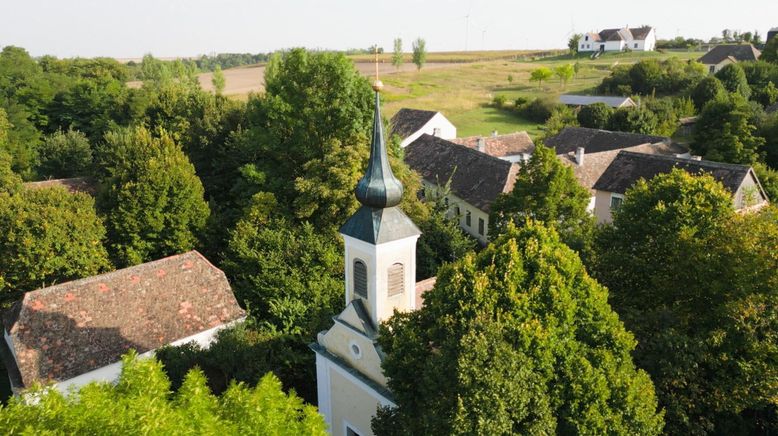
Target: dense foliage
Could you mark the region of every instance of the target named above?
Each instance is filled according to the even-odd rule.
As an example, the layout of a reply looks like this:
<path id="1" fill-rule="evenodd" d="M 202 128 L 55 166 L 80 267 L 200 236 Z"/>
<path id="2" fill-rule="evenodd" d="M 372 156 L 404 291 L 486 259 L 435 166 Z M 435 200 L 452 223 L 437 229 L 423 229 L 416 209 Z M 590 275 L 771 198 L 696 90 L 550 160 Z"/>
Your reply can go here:
<path id="1" fill-rule="evenodd" d="M 587 209 L 591 193 L 578 183 L 571 166 L 564 164 L 556 155 L 553 149 L 538 143 L 529 161 L 521 167 L 512 191 L 499 196 L 492 206 L 490 216 L 490 235 L 496 235 L 504 232 L 509 228 L 509 224 L 522 225 L 529 219 L 540 221 L 556 228 L 560 235 L 560 239 L 573 248 L 584 252 L 588 249 L 594 228 L 593 218 Z"/>
<path id="2" fill-rule="evenodd" d="M 106 232 L 102 222 L 96 215 L 92 198 L 86 194 L 70 193 L 61 187 L 37 189 L 22 189 L 13 194 L 0 192 L 0 308 L 17 299 L 22 293 L 61 282 L 91 276 L 106 271 L 111 267 L 103 243 Z"/>
<path id="3" fill-rule="evenodd" d="M 631 65 L 619 65 L 613 68 L 610 76 L 604 79 L 598 88 L 599 92 L 616 95 L 629 95 L 636 94 L 649 95 L 658 94 L 667 95 L 676 94 L 696 85 L 699 81 L 706 77 L 707 72 L 702 65 L 696 62 L 684 62 L 675 57 L 662 61 L 651 59 L 643 60 Z"/>
<path id="4" fill-rule="evenodd" d="M 778 427 L 774 398 L 778 351 L 778 317 L 775 311 L 778 300 L 778 221 L 774 208 L 756 214 L 740 215 L 734 213 L 730 193 L 710 176 L 692 176 L 679 169 L 670 173 L 657 176 L 648 183 L 641 181 L 628 191 L 622 205 L 615 211 L 613 225 L 606 227 L 598 238 L 594 275 L 611 290 L 610 302 L 639 341 L 635 354 L 636 363 L 652 375 L 661 405 L 666 409 L 667 432 L 671 434 L 765 434 L 774 432 Z"/>
<path id="5" fill-rule="evenodd" d="M 314 407 L 305 405 L 295 394 L 285 394 L 278 379 L 271 374 L 265 375 L 253 389 L 239 383 L 231 383 L 228 389 L 218 398 L 209 391 L 203 371 L 193 370 L 187 373 L 177 393 L 170 395 L 170 383 L 157 360 L 137 358 L 133 352 L 124 357 L 122 372 L 118 383 L 91 383 L 65 396 L 55 389 L 35 388 L 35 401 L 30 401 L 29 397 L 16 397 L 5 407 L 0 406 L 0 426 L 5 434 L 208 434 L 231 435 L 253 434 L 258 435 L 326 435 L 326 424 Z"/>
<path id="6" fill-rule="evenodd" d="M 209 216 L 209 209 L 204 199 L 203 187 L 187 157 L 166 131 L 160 129 L 155 136 L 147 128 L 140 127 L 109 132 L 97 156 L 100 167 L 101 192 L 98 198 L 98 205 L 106 216 L 110 253 L 119 266 L 129 266 L 168 256 L 195 248 Z"/>
<path id="7" fill-rule="evenodd" d="M 93 157 L 91 145 L 83 133 L 73 130 L 59 131 L 45 137 L 37 150 L 37 161 L 36 171 L 42 178 L 52 178 L 57 179 L 89 175 L 92 171 Z"/>
<path id="8" fill-rule="evenodd" d="M 425 294 L 425 306 L 416 312 L 395 314 L 382 328 L 379 342 L 387 356 L 382 364 L 398 408 L 382 410 L 374 420 L 372 429 L 379 435 L 424 434 L 659 434 L 662 428 L 662 412 L 658 412 L 652 384 L 646 373 L 634 367 L 630 354 L 636 343 L 607 304 L 607 290 L 589 277 L 574 252 L 560 242 L 555 232 L 530 222 L 520 229 L 510 226 L 479 255 L 471 255 L 440 270 L 435 288 Z"/>
<path id="9" fill-rule="evenodd" d="M 750 164 L 755 162 L 759 157 L 761 149 L 764 143 L 764 138 L 755 135 L 756 127 L 751 107 L 743 97 L 737 94 L 730 94 L 706 103 L 695 125 L 692 150 L 695 154 L 702 155 L 705 159 L 722 162 Z"/>

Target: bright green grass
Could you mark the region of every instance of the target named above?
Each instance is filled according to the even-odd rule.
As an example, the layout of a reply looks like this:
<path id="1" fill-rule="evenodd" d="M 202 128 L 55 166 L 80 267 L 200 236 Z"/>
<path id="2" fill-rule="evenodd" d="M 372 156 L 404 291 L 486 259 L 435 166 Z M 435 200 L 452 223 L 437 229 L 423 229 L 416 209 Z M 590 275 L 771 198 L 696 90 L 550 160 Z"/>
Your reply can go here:
<path id="1" fill-rule="evenodd" d="M 507 134 L 522 131 L 527 131 L 533 138 L 541 133 L 540 125 L 527 120 L 508 110 L 500 110 L 493 107 L 486 106 L 451 115 L 449 119 L 457 128 L 457 135 L 461 137 L 474 136 L 478 135 L 483 136 L 489 136 L 494 129 L 500 134 Z"/>

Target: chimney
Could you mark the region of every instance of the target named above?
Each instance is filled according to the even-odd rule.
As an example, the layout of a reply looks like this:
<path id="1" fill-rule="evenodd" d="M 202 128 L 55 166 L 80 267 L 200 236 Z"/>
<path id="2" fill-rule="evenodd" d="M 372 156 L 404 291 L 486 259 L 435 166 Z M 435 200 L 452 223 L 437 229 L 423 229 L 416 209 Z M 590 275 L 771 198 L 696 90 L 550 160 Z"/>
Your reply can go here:
<path id="1" fill-rule="evenodd" d="M 575 154 L 575 159 L 578 165 L 581 166 L 583 165 L 584 161 L 585 148 L 583 147 L 577 147 Z"/>
<path id="2" fill-rule="evenodd" d="M 497 130 L 493 130 L 491 134 L 492 137 L 496 137 L 498 136 L 498 132 Z"/>
<path id="3" fill-rule="evenodd" d="M 480 152 L 485 153 L 485 148 L 486 148 L 485 144 L 485 140 L 483 137 L 479 137 L 477 141 L 477 150 Z"/>

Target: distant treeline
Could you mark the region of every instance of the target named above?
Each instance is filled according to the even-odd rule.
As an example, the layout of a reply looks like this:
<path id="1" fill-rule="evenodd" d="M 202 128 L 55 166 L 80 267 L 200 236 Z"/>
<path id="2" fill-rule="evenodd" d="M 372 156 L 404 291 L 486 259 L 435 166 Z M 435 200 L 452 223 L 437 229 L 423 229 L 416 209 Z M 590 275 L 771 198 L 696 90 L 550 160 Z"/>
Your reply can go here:
<path id="1" fill-rule="evenodd" d="M 220 53 L 215 55 L 202 55 L 198 58 L 192 58 L 167 61 L 161 61 L 159 62 L 179 63 L 183 64 L 187 69 L 192 69 L 198 72 L 205 72 L 214 71 L 218 65 L 222 70 L 247 65 L 253 65 L 269 61 L 271 53 L 259 53 L 255 54 L 247 53 Z M 142 62 L 131 61 L 126 64 L 131 78 L 139 80 L 143 80 L 142 67 Z M 144 59 L 150 57 L 150 55 L 145 55 Z"/>

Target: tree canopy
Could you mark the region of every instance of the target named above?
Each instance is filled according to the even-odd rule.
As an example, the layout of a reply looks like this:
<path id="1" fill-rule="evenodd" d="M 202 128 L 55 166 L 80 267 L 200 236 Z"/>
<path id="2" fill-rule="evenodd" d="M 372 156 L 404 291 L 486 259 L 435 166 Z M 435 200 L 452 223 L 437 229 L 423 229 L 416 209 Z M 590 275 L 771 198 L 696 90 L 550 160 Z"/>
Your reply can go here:
<path id="1" fill-rule="evenodd" d="M 203 187 L 187 157 L 166 131 L 160 130 L 155 135 L 144 126 L 109 132 L 96 158 L 102 169 L 100 193 L 98 197 L 98 205 L 105 214 L 110 251 L 118 266 L 129 266 L 168 256 L 195 248 L 210 212 L 204 197 Z"/>
<path id="2" fill-rule="evenodd" d="M 425 294 L 425 304 L 419 311 L 396 314 L 382 326 L 379 343 L 387 355 L 382 365 L 398 408 L 381 410 L 372 425 L 377 434 L 660 434 L 663 425 L 650 378 L 633 364 L 630 354 L 636 343 L 607 304 L 607 290 L 587 275 L 577 255 L 559 241 L 555 231 L 527 222 L 521 230 L 511 225 L 479 255 L 472 255 L 440 269 L 435 287 Z"/>
<path id="3" fill-rule="evenodd" d="M 420 70 L 426 62 L 427 51 L 426 50 L 426 44 L 425 40 L 420 37 L 413 41 L 412 46 L 412 59 L 413 63 L 417 66 L 417 70 Z"/>
<path id="4" fill-rule="evenodd" d="M 81 193 L 70 193 L 60 186 L 40 189 L 22 189 L 14 194 L 0 193 L 0 307 L 7 304 L 19 297 L 22 293 L 60 282 L 91 276 L 107 271 L 112 268 L 103 244 L 106 232 L 102 222 L 95 212 L 93 199 L 89 195 Z"/>
<path id="5" fill-rule="evenodd" d="M 190 371 L 175 394 L 170 395 L 170 382 L 163 372 L 162 365 L 153 358 L 139 358 L 132 352 L 123 357 L 123 367 L 118 383 L 91 383 L 65 396 L 55 389 L 36 388 L 32 393 L 37 401 L 28 401 L 26 397 L 14 397 L 6 407 L 0 406 L 0 426 L 9 434 L 207 434 L 232 435 L 252 434 L 261 435 L 326 435 L 326 422 L 313 406 L 306 405 L 293 393 L 285 394 L 278 379 L 271 374 L 265 375 L 255 388 L 250 388 L 240 383 L 233 383 L 219 398 L 209 391 L 204 373 L 198 369 Z"/>
<path id="6" fill-rule="evenodd" d="M 37 148 L 38 160 L 36 171 L 39 175 L 45 178 L 67 178 L 87 175 L 91 173 L 93 156 L 91 147 L 87 138 L 83 133 L 73 130 L 59 131 L 45 137 L 41 145 Z"/>
<path id="7" fill-rule="evenodd" d="M 699 116 L 694 129 L 694 140 L 692 144 L 692 151 L 706 159 L 715 161 L 744 164 L 752 164 L 759 158 L 760 150 L 764 143 L 764 139 L 755 135 L 756 127 L 753 120 L 752 108 L 744 98 L 737 94 L 730 94 L 707 103 Z"/>
<path id="8" fill-rule="evenodd" d="M 634 354 L 636 363 L 650 374 L 655 384 L 660 404 L 667 410 L 666 421 L 668 434 L 744 434 L 763 433 L 778 423 L 773 397 L 777 374 L 774 362 L 778 356 L 776 303 L 778 299 L 778 256 L 774 249 L 778 243 L 778 222 L 774 208 L 755 214 L 739 215 L 734 212 L 730 193 L 710 176 L 693 176 L 680 169 L 657 176 L 649 182 L 640 181 L 628 191 L 622 204 L 614 213 L 613 225 L 604 228 L 598 238 L 593 273 L 610 291 L 610 302 L 639 342 Z"/>

